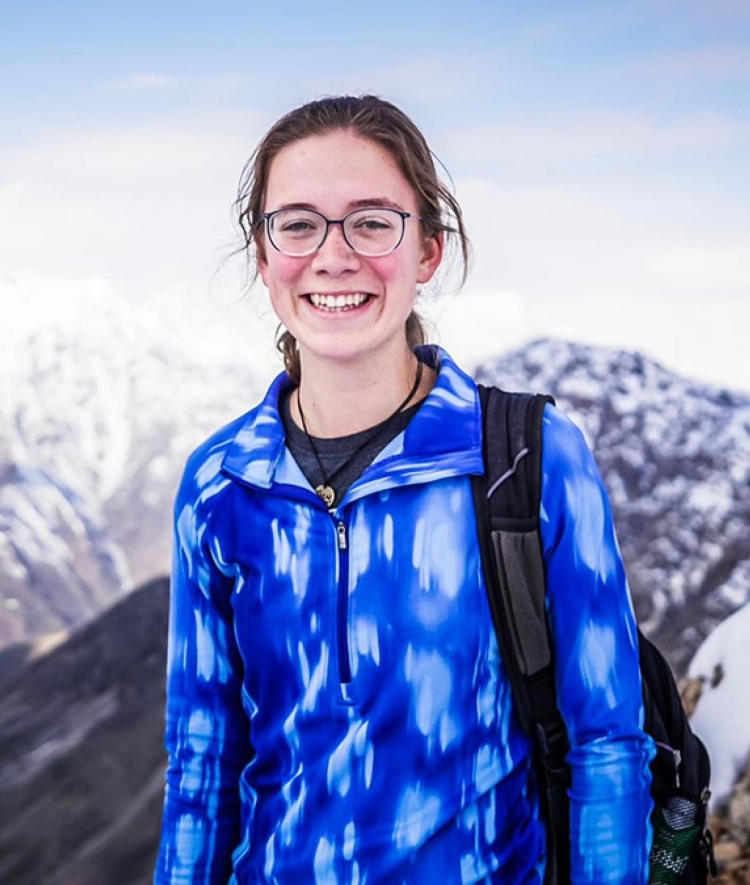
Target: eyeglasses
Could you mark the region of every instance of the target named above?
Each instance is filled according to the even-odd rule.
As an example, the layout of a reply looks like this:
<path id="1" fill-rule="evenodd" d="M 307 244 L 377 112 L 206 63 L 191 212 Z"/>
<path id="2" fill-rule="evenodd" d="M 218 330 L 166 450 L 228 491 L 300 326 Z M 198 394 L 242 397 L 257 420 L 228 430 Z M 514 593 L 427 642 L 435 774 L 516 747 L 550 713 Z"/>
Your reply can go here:
<path id="1" fill-rule="evenodd" d="M 340 225 L 345 242 L 358 254 L 369 257 L 383 256 L 397 249 L 403 240 L 407 218 L 421 219 L 417 215 L 390 208 L 373 207 L 354 210 L 338 220 L 329 219 L 315 210 L 289 208 L 262 214 L 266 223 L 268 236 L 272 246 L 286 256 L 301 257 L 309 255 L 320 249 L 326 239 L 331 225 Z"/>

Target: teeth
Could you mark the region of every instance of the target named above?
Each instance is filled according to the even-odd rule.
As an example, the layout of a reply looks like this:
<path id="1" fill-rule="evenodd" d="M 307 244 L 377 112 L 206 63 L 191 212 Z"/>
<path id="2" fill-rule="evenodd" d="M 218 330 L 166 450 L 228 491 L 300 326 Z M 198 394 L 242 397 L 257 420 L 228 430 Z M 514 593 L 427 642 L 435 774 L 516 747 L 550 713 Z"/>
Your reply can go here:
<path id="1" fill-rule="evenodd" d="M 318 293 L 311 293 L 310 300 L 315 307 L 330 310 L 339 310 L 359 306 L 367 301 L 369 295 L 362 293 L 355 293 L 332 295 L 326 295 Z"/>

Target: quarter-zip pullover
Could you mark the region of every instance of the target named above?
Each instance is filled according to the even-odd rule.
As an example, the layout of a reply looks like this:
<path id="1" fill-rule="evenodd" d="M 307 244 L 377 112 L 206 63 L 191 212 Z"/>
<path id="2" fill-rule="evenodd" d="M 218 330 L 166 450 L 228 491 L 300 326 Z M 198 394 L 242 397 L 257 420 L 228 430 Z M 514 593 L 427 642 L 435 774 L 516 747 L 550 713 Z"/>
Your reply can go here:
<path id="1" fill-rule="evenodd" d="M 470 477 L 483 471 L 480 409 L 475 383 L 442 351 L 431 347 L 419 355 L 440 368 L 436 385 L 406 428 L 384 448 L 330 512 L 316 496 L 287 448 L 277 402 L 288 381 L 279 375 L 258 407 L 208 439 L 189 459 L 177 498 L 169 644 L 166 743 L 170 759 L 156 883 L 317 883 L 321 885 L 452 885 L 456 883 L 539 883 L 544 875 L 545 840 L 528 740 L 519 728 L 490 617 L 477 541 Z M 574 883 L 646 882 L 649 834 L 651 741 L 644 733 L 636 633 L 626 580 L 601 479 L 579 431 L 553 407 L 547 407 L 544 420 L 541 524 L 560 706 L 570 732 L 572 869 Z"/>

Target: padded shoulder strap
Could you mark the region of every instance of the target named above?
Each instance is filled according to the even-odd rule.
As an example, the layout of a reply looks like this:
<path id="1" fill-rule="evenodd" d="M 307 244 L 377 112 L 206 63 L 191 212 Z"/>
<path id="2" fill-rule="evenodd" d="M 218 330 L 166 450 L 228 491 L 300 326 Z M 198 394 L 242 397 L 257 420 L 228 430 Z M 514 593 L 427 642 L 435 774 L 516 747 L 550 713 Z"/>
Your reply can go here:
<path id="1" fill-rule="evenodd" d="M 509 393 L 496 388 L 490 388 L 478 385 L 483 414 L 483 446 L 486 474 L 486 497 L 489 502 L 490 514 L 496 528 L 537 530 L 540 495 L 542 436 L 542 418 L 545 404 L 555 402 L 551 397 L 524 393 Z"/>
<path id="2" fill-rule="evenodd" d="M 480 548 L 491 611 L 505 669 L 509 678 L 520 723 L 535 743 L 549 837 L 546 883 L 565 883 L 569 878 L 569 819 L 567 791 L 571 777 L 565 759 L 569 744 L 564 724 L 557 705 L 551 643 L 546 616 L 546 584 L 539 528 L 543 410 L 551 397 L 528 394 L 513 394 L 479 386 L 482 408 L 485 475 L 474 478 L 474 495 Z"/>
<path id="3" fill-rule="evenodd" d="M 551 666 L 552 657 L 545 610 L 546 587 L 539 529 L 539 509 L 541 477 L 542 421 L 544 406 L 552 399 L 539 395 L 509 393 L 479 386 L 483 415 L 483 441 L 486 476 L 475 481 L 475 506 L 486 581 L 495 628 L 523 727 L 532 735 L 537 723 L 556 717 L 557 710 Z"/>

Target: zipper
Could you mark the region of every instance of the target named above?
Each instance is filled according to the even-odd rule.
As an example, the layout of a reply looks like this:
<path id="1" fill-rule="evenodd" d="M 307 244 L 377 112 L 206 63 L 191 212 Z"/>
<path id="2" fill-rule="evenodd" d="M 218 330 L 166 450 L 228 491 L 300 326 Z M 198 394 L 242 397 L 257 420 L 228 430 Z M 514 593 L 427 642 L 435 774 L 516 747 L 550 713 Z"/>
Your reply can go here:
<path id="1" fill-rule="evenodd" d="M 352 704 L 353 700 L 351 689 L 352 675 L 349 644 L 349 550 L 347 528 L 343 520 L 337 519 L 335 528 L 338 560 L 338 566 L 336 626 L 337 630 L 336 641 L 338 664 L 338 672 L 342 701 Z"/>
<path id="2" fill-rule="evenodd" d="M 337 535 L 338 547 L 340 551 L 347 551 L 347 542 L 346 527 L 343 521 L 339 520 L 336 527 Z"/>

